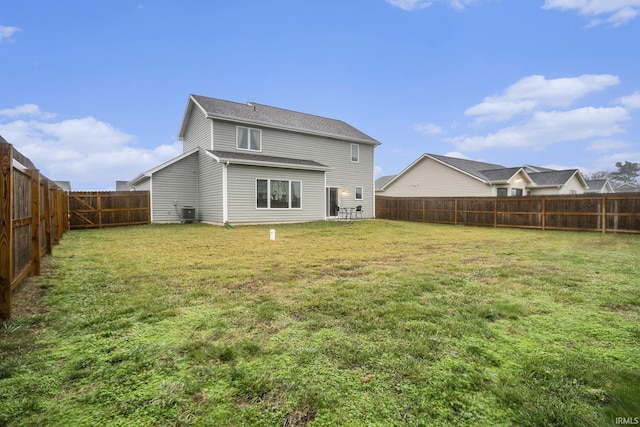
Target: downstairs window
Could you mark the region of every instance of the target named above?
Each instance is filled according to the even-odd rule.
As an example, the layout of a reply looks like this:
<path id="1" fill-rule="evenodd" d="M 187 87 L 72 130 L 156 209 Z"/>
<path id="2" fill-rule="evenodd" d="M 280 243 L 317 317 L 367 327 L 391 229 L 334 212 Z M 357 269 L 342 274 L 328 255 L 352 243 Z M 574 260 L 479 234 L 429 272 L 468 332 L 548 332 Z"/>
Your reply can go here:
<path id="1" fill-rule="evenodd" d="M 257 179 L 256 184 L 256 208 L 261 209 L 297 209 L 301 208 L 301 181 L 277 180 Z"/>

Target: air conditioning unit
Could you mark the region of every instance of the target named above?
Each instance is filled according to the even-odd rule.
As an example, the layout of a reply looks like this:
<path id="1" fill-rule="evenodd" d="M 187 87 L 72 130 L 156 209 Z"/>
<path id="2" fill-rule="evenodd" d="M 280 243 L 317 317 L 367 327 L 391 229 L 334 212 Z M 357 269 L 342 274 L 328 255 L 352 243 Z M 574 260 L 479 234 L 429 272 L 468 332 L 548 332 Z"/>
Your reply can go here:
<path id="1" fill-rule="evenodd" d="M 185 206 L 182 209 L 182 223 L 193 223 L 195 220 L 195 207 Z"/>

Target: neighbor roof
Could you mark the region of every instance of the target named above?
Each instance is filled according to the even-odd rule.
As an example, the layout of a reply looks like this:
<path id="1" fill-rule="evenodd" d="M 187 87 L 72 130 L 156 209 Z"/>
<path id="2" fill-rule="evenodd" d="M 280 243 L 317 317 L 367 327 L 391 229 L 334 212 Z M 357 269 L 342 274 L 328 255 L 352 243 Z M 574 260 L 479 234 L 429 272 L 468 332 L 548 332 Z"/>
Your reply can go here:
<path id="1" fill-rule="evenodd" d="M 388 176 L 383 176 L 376 179 L 375 182 L 375 188 L 376 190 L 380 190 L 389 182 L 397 176 L 395 175 L 386 175 Z"/>
<path id="2" fill-rule="evenodd" d="M 561 186 L 567 183 L 574 175 L 578 173 L 578 169 L 571 169 L 569 170 L 548 171 L 533 173 L 529 173 L 529 175 L 534 182 L 538 187 L 548 187 Z M 584 187 L 588 187 L 586 181 L 582 178 L 581 174 L 578 174 Z"/>
<path id="3" fill-rule="evenodd" d="M 485 181 L 487 180 L 486 176 L 481 171 L 488 171 L 492 170 L 505 169 L 505 167 L 501 165 L 482 162 L 445 156 L 432 154 L 426 154 L 423 156 L 427 156 L 460 170 L 481 180 Z"/>
<path id="4" fill-rule="evenodd" d="M 529 183 L 535 187 L 546 187 L 561 186 L 567 183 L 573 176 L 577 174 L 584 187 L 588 187 L 587 183 L 577 169 L 563 170 L 556 170 L 528 165 L 507 168 L 501 165 L 482 162 L 445 156 L 425 153 L 419 158 L 397 175 L 389 176 L 389 179 L 383 182 L 382 179 L 388 177 L 383 177 L 376 180 L 376 191 L 382 190 L 397 178 L 413 167 L 425 158 L 430 158 L 445 165 L 455 169 L 487 184 L 492 185 L 509 181 L 512 177 L 521 172 L 523 176 L 529 180 Z"/>
<path id="5" fill-rule="evenodd" d="M 196 104 L 209 118 L 234 121 L 256 125 L 283 129 L 354 141 L 368 144 L 379 145 L 380 142 L 348 124 L 342 121 L 265 105 L 253 102 L 241 103 L 234 102 L 197 95 L 191 95 L 180 133 L 180 139 L 184 136 L 186 117 L 192 107 L 192 103 Z"/>

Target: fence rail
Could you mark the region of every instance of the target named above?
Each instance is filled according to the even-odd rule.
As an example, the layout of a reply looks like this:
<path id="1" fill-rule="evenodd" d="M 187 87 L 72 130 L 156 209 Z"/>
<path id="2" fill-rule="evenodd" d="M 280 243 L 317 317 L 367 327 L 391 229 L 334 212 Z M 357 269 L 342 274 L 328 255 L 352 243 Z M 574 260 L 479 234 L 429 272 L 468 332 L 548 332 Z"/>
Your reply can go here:
<path id="1" fill-rule="evenodd" d="M 39 275 L 41 258 L 46 254 L 51 254 L 53 245 L 58 243 L 68 228 L 68 200 L 66 192 L 45 177 L 41 175 L 30 160 L 20 153 L 0 136 L 0 319 L 7 319 L 11 317 L 13 291 L 30 275 Z"/>
<path id="2" fill-rule="evenodd" d="M 625 233 L 640 233 L 640 193 L 621 193 L 620 194 L 565 196 L 487 197 L 440 198 L 426 197 L 412 198 L 376 196 L 376 218 L 460 225 L 499 227 L 528 228 L 546 230 L 562 230 Z"/>
<path id="3" fill-rule="evenodd" d="M 71 192 L 69 196 L 70 226 L 71 230 L 149 224 L 150 222 L 150 195 L 148 191 L 131 191 L 109 192 Z"/>

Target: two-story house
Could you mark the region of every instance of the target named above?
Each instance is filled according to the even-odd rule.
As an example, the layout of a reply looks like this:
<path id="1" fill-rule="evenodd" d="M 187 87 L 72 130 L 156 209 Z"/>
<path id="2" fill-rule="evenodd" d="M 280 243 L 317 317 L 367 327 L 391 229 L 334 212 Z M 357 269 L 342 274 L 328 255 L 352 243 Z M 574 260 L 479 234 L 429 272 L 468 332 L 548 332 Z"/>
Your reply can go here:
<path id="1" fill-rule="evenodd" d="M 129 184 L 132 190 L 150 190 L 152 222 L 177 222 L 182 220 L 184 207 L 193 207 L 197 221 L 216 224 L 235 223 L 271 223 L 322 220 L 337 217 L 338 206 L 352 208 L 362 205 L 363 217 L 373 218 L 375 210 L 374 149 L 380 142 L 342 121 L 254 103 L 239 103 L 195 95 L 190 95 L 178 138 L 183 141 L 183 154 L 134 178 Z"/>

